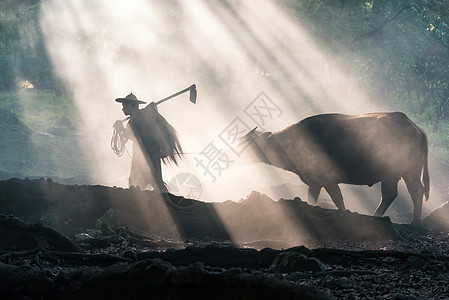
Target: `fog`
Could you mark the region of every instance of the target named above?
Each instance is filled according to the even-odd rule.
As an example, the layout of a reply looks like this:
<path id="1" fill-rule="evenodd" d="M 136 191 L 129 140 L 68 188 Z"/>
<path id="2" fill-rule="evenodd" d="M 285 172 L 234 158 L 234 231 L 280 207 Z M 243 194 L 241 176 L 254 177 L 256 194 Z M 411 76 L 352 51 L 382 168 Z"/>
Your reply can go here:
<path id="1" fill-rule="evenodd" d="M 238 144 L 238 136 L 257 126 L 263 130 L 278 131 L 309 115 L 322 112 L 362 113 L 388 109 L 377 106 L 363 94 L 345 72 L 344 59 L 328 55 L 320 50 L 312 36 L 300 27 L 298 22 L 273 1 L 266 0 L 255 2 L 234 0 L 224 1 L 160 1 L 138 0 L 129 1 L 69 0 L 47 0 L 42 4 L 41 24 L 52 61 L 58 74 L 70 87 L 82 118 L 81 140 L 85 154 L 97 161 L 90 169 L 90 175 L 101 184 L 127 187 L 131 159 L 128 153 L 119 158 L 111 151 L 110 143 L 114 121 L 124 118 L 120 104 L 113 100 L 133 92 L 139 99 L 149 102 L 156 101 L 193 84 L 197 86 L 198 96 L 196 104 L 190 103 L 186 93 L 159 105 L 159 112 L 177 129 L 185 154 L 179 166 L 163 165 L 163 180 L 181 185 L 177 174 L 189 174 L 199 180 L 185 183 L 185 193 L 191 192 L 190 186 L 196 190 L 195 195 L 202 200 L 219 202 L 244 198 L 254 189 L 276 199 L 284 193 L 286 198 L 297 192 L 305 199 L 305 187 L 296 175 L 266 165 L 251 163 L 249 150 Z M 365 209 L 365 205 L 345 198 L 347 207 L 351 209 Z M 374 202 L 366 205 L 371 214 L 381 197 L 377 189 Z M 293 185 L 293 192 L 281 187 L 272 189 L 287 183 Z M 128 152 L 133 153 L 130 141 L 127 145 Z"/>

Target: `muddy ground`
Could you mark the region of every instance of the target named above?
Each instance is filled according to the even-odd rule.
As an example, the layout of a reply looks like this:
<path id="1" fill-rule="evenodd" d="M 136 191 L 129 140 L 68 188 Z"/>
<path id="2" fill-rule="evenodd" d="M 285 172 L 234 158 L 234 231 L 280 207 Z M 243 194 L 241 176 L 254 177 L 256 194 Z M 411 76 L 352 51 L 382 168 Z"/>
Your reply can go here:
<path id="1" fill-rule="evenodd" d="M 40 299 L 44 298 L 75 299 L 131 298 L 182 299 L 324 299 L 446 299 L 449 294 L 449 239 L 448 208 L 446 204 L 424 219 L 422 226 L 392 223 L 388 217 L 380 218 L 311 206 L 297 198 L 274 201 L 256 191 L 240 202 L 208 203 L 170 195 L 161 196 L 153 192 L 100 186 L 59 184 L 49 180 L 31 180 L 11 179 L 0 182 L 0 297 L 12 299 Z"/>

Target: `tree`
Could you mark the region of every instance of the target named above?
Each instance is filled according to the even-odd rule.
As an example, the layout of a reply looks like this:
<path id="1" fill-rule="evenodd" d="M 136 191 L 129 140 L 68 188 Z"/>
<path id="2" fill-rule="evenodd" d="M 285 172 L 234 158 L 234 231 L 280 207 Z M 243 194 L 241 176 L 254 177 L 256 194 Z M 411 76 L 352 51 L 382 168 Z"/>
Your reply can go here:
<path id="1" fill-rule="evenodd" d="M 9 1 L 5 1 L 0 4 L 0 66 L 2 70 L 0 74 L 0 90 L 13 90 L 20 87 L 20 80 L 30 82 L 36 89 L 59 90 L 63 89 L 63 85 L 58 79 L 55 74 L 47 51 L 44 38 L 39 23 L 39 19 L 40 5 L 39 1 L 24 0 L 19 2 Z"/>

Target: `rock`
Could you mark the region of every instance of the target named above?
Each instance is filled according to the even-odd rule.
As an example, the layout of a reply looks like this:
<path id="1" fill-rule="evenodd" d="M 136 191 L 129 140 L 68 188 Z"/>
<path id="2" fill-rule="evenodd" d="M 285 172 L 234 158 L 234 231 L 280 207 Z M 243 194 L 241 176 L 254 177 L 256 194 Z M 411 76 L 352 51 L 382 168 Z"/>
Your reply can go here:
<path id="1" fill-rule="evenodd" d="M 432 271 L 437 273 L 442 272 L 446 270 L 446 266 L 445 265 L 443 262 L 433 261 L 429 261 L 425 268 L 426 271 Z"/>
<path id="2" fill-rule="evenodd" d="M 395 300 L 422 300 L 422 298 L 417 297 L 410 295 L 397 294 L 395 297 Z"/>
<path id="3" fill-rule="evenodd" d="M 395 269 L 399 271 L 402 271 L 407 269 L 407 264 L 398 264 L 394 266 L 394 270 Z"/>
<path id="4" fill-rule="evenodd" d="M 436 231 L 448 231 L 449 229 L 449 201 L 437 208 L 422 221 L 422 225 L 429 230 Z"/>
<path id="5" fill-rule="evenodd" d="M 353 280 L 349 280 L 345 278 L 340 278 L 342 279 L 334 279 L 327 281 L 324 283 L 324 287 L 331 289 L 349 289 L 354 288 L 356 284 Z"/>
<path id="6" fill-rule="evenodd" d="M 318 259 L 314 257 L 309 257 L 302 253 L 295 251 L 294 252 L 295 248 L 294 248 L 287 251 L 280 253 L 275 259 L 270 267 L 272 269 L 276 269 L 282 272 L 294 272 L 298 271 L 303 272 L 311 271 L 315 272 L 322 271 L 326 270 L 328 267 Z"/>
<path id="7" fill-rule="evenodd" d="M 122 252 L 120 256 L 122 257 L 131 259 L 131 260 L 136 262 L 138 261 L 137 256 L 137 255 L 134 250 L 130 249 L 126 249 L 126 250 Z"/>
<path id="8" fill-rule="evenodd" d="M 44 226 L 38 223 L 34 224 L 28 224 L 13 216 L 6 216 L 0 215 L 0 250 L 9 251 L 16 251 L 48 249 L 51 250 L 67 252 L 85 252 L 83 250 L 67 237 L 63 234 L 49 227 Z"/>
<path id="9" fill-rule="evenodd" d="M 73 235 L 73 239 L 76 243 L 77 242 L 85 240 L 93 239 L 94 238 L 90 235 L 86 233 L 78 233 Z"/>
<path id="10" fill-rule="evenodd" d="M 426 262 L 426 261 L 418 257 L 414 256 L 410 256 L 406 259 L 405 263 L 410 267 L 415 268 L 421 268 L 425 266 Z"/>

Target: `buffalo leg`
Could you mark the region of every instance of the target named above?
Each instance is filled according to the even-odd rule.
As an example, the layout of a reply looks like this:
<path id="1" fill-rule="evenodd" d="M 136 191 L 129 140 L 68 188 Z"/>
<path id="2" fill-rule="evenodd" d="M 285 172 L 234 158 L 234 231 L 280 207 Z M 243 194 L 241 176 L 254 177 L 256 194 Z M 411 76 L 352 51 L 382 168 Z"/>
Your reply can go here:
<path id="1" fill-rule="evenodd" d="M 317 203 L 319 194 L 320 194 L 321 188 L 321 187 L 317 186 L 319 187 L 314 186 L 310 186 L 308 189 L 308 196 L 307 201 L 309 204 L 313 204 L 313 205 Z"/>
<path id="2" fill-rule="evenodd" d="M 339 210 L 346 210 L 341 191 L 338 185 L 333 185 L 329 186 L 325 186 L 325 190 L 327 191 L 331 198 L 334 203 Z"/>
<path id="3" fill-rule="evenodd" d="M 396 179 L 388 179 L 390 180 L 385 180 L 381 181 L 381 188 L 382 198 L 380 203 L 373 215 L 374 216 L 378 217 L 382 217 L 383 215 L 396 197 L 397 197 L 398 193 L 398 180 Z"/>
<path id="4" fill-rule="evenodd" d="M 424 188 L 421 182 L 419 175 L 417 176 L 408 177 L 410 176 L 404 176 L 404 180 L 411 197 L 414 207 L 414 214 L 412 223 L 421 223 L 422 206 L 424 190 Z M 419 174 L 421 173 L 416 173 Z"/>

